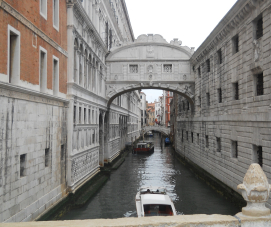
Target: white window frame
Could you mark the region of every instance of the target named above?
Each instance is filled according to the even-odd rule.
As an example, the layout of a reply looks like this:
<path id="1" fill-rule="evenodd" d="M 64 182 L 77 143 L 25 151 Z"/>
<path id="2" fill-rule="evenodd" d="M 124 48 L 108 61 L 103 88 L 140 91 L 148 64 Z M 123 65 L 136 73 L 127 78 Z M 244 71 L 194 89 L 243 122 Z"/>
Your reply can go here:
<path id="1" fill-rule="evenodd" d="M 53 10 L 53 26 L 58 32 L 59 30 L 59 0 L 53 0 L 52 4 Z M 55 13 L 57 13 L 57 21 L 55 21 Z M 54 4 L 55 6 L 55 1 L 58 3 L 56 3 L 57 5 L 57 9 L 55 9 Z"/>
<path id="2" fill-rule="evenodd" d="M 52 77 L 53 75 L 52 81 L 52 85 L 53 95 L 56 95 L 57 96 L 59 92 L 59 58 L 57 58 L 57 57 L 53 55 L 52 68 Z M 57 72 L 55 76 L 54 66 L 55 68 L 54 62 L 57 61 Z"/>
<path id="3" fill-rule="evenodd" d="M 47 50 L 40 46 L 39 47 L 39 81 L 40 91 L 42 92 L 46 92 L 47 88 Z M 45 53 L 45 64 L 44 68 L 45 74 L 44 78 L 42 78 L 43 80 L 41 85 L 41 75 L 42 77 L 41 72 L 41 52 Z M 42 86 L 43 84 L 43 88 Z"/>
<path id="4" fill-rule="evenodd" d="M 16 58 L 14 61 L 18 61 L 15 64 L 13 71 L 15 75 L 12 77 L 11 84 L 13 84 L 18 85 L 20 80 L 20 32 L 14 28 L 12 26 L 8 25 L 8 38 L 7 36 L 8 41 L 7 44 L 8 42 L 7 61 L 7 72 L 8 80 L 9 82 L 10 66 L 10 34 L 13 33 L 18 36 L 18 42 L 16 45 L 16 52 L 18 52 L 18 55 L 16 55 L 17 60 Z"/>
<path id="5" fill-rule="evenodd" d="M 43 18 L 44 17 L 45 20 L 47 20 L 47 0 L 40 0 L 40 14 Z M 45 15 L 42 11 L 42 1 L 46 2 L 45 3 Z"/>

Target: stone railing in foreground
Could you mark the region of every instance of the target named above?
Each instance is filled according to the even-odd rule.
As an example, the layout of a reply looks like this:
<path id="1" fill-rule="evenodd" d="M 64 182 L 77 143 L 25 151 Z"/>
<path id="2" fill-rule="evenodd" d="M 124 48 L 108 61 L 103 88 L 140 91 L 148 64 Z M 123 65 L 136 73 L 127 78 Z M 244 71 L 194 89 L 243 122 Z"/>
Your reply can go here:
<path id="1" fill-rule="evenodd" d="M 94 227 L 100 226 L 107 227 L 115 227 L 124 226 L 129 227 L 136 226 L 145 227 L 164 226 L 195 227 L 271 227 L 271 220 L 270 209 L 266 208 L 265 204 L 269 197 L 270 187 L 266 176 L 261 168 L 258 164 L 252 164 L 249 168 L 243 180 L 243 184 L 239 184 L 237 188 L 241 190 L 244 198 L 247 202 L 247 206 L 242 209 L 242 211 L 234 216 L 224 215 L 182 215 L 170 217 L 160 217 L 130 218 L 108 219 L 95 219 L 85 220 L 63 221 L 32 222 L 16 223 L 10 223 L 0 224 L 0 227 L 34 227 L 39 226 L 43 227 L 47 226 L 54 227 L 69 227 L 73 226 L 80 227 Z"/>

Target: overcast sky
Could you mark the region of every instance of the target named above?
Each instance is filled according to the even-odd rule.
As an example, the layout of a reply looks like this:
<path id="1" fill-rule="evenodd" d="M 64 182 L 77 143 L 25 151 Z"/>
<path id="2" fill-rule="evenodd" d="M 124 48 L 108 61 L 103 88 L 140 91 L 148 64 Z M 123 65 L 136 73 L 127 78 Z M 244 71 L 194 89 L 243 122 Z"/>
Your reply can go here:
<path id="1" fill-rule="evenodd" d="M 160 34 L 169 42 L 174 38 L 178 38 L 182 41 L 182 45 L 190 47 L 194 47 L 197 49 L 219 22 L 236 2 L 236 0 L 126 0 L 127 7 L 135 38 L 142 34 Z M 148 102 L 152 102 L 162 94 L 162 91 L 156 90 L 141 90 L 146 93 Z"/>

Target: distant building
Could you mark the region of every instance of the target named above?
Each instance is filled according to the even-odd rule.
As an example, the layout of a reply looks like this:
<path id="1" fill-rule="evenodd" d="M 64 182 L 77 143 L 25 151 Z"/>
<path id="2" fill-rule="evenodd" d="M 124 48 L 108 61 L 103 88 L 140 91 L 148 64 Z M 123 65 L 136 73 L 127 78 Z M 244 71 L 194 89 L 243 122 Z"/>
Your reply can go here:
<path id="1" fill-rule="evenodd" d="M 141 102 L 140 100 L 141 115 L 141 125 L 142 127 L 146 125 L 147 122 L 146 117 L 146 94 L 144 92 L 140 92 L 140 98 Z"/>
<path id="2" fill-rule="evenodd" d="M 152 126 L 155 124 L 155 103 L 148 103 L 147 106 L 147 112 L 146 110 L 147 114 L 147 125 Z"/>

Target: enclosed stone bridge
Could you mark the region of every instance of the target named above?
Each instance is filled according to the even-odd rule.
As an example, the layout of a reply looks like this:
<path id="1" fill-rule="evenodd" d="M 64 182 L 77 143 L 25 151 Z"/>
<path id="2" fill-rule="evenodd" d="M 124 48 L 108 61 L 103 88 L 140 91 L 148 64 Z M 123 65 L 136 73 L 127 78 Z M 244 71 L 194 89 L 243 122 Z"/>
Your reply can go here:
<path id="1" fill-rule="evenodd" d="M 160 89 L 175 92 L 185 97 L 190 102 L 192 109 L 194 106 L 194 78 L 190 63 L 190 59 L 195 49 L 180 45 L 183 43 L 177 39 L 172 40 L 169 44 L 161 35 L 141 35 L 132 43 L 119 44 L 119 46 L 112 49 L 110 54 L 106 58 L 107 71 L 106 86 L 106 95 L 108 99 L 108 108 L 116 97 L 130 91 L 144 89 Z"/>
<path id="2" fill-rule="evenodd" d="M 161 132 L 163 134 L 167 136 L 169 136 L 170 132 L 170 128 L 163 126 L 144 126 L 146 127 L 142 127 L 142 130 L 144 134 L 148 132 L 149 131 L 153 131 L 151 130 Z"/>

